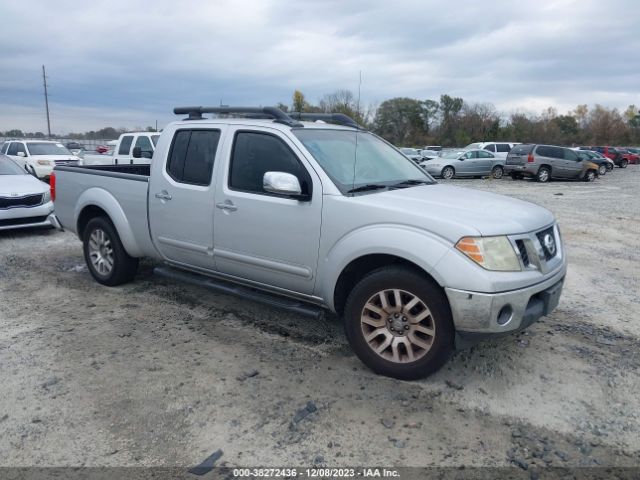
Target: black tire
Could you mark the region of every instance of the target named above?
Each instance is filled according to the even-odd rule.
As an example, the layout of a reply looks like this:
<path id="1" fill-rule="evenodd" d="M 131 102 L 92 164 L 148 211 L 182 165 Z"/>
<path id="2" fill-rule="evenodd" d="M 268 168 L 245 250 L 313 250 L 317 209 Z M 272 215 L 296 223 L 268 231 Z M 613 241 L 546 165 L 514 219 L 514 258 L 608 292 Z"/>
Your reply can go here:
<path id="1" fill-rule="evenodd" d="M 493 178 L 496 179 L 501 179 L 503 175 L 504 172 L 503 167 L 499 166 L 494 166 L 491 173 Z"/>
<path id="2" fill-rule="evenodd" d="M 363 278 L 349 294 L 345 307 L 344 316 L 346 336 L 353 350 L 361 361 L 376 373 L 395 378 L 409 380 L 425 377 L 435 372 L 445 364 L 454 349 L 454 328 L 450 308 L 445 295 L 440 287 L 416 271 L 405 267 L 391 266 L 375 270 Z M 360 321 L 365 307 L 372 298 L 380 298 L 376 294 L 393 289 L 402 290 L 404 294 L 418 298 L 423 305 L 414 306 L 409 312 L 419 309 L 414 318 L 422 311 L 422 306 L 426 306 L 431 313 L 425 319 L 436 334 L 427 337 L 430 342 L 430 348 L 419 351 L 415 361 L 398 362 L 376 353 L 365 337 L 365 328 L 379 329 L 379 326 L 371 327 Z M 388 313 L 389 317 L 384 325 L 384 332 L 372 340 L 392 338 L 394 343 L 398 335 L 392 333 L 392 313 Z M 402 333 L 408 341 L 413 336 L 424 342 L 423 334 L 412 331 Z M 395 349 L 408 360 L 408 352 L 406 346 L 401 349 L 398 345 Z M 422 319 L 419 324 L 409 320 L 412 329 L 417 326 L 422 326 Z M 389 351 L 383 349 L 383 355 L 392 355 Z M 391 306 L 392 298 L 388 296 L 390 309 L 396 308 Z M 385 342 L 381 340 L 379 345 Z"/>
<path id="3" fill-rule="evenodd" d="M 551 178 L 551 173 L 548 167 L 540 167 L 536 175 L 536 179 L 538 182 L 545 183 L 549 182 Z"/>
<path id="4" fill-rule="evenodd" d="M 138 266 L 138 259 L 130 256 L 125 250 L 117 232 L 111 221 L 106 217 L 101 216 L 91 219 L 88 223 L 83 234 L 83 248 L 85 261 L 90 272 L 96 281 L 104 285 L 111 286 L 116 286 L 132 281 L 136 274 Z M 101 272 L 94 264 L 91 257 L 92 253 L 91 240 L 94 233 L 100 237 L 100 232 L 104 233 L 105 243 L 108 239 L 111 256 L 113 261 L 111 269 L 107 272 Z"/>
<path id="5" fill-rule="evenodd" d="M 450 166 L 446 166 L 442 169 L 441 173 L 441 177 L 444 179 L 453 179 L 455 175 L 455 169 Z"/>
<path id="6" fill-rule="evenodd" d="M 524 179 L 524 175 L 521 173 L 516 172 L 512 172 L 510 175 L 513 180 L 520 180 Z"/>
<path id="7" fill-rule="evenodd" d="M 627 168 L 628 164 L 628 160 L 624 159 L 623 158 L 620 162 L 620 163 L 619 167 L 625 169 L 623 168 Z"/>
<path id="8" fill-rule="evenodd" d="M 597 172 L 594 170 L 589 170 L 585 173 L 584 180 L 586 182 L 594 182 L 597 176 Z"/>
<path id="9" fill-rule="evenodd" d="M 606 165 L 603 164 L 598 167 L 598 173 L 600 176 L 604 176 L 606 174 L 607 170 L 607 169 Z"/>
<path id="10" fill-rule="evenodd" d="M 606 164 L 606 168 L 607 172 L 609 172 L 613 171 L 614 165 L 614 164 L 607 162 Z"/>

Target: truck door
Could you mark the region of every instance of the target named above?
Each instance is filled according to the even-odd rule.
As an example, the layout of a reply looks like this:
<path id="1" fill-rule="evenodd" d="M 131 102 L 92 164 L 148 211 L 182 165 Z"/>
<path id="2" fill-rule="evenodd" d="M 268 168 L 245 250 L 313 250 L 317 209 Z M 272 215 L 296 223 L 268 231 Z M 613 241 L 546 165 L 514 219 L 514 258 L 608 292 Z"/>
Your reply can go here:
<path id="1" fill-rule="evenodd" d="M 152 239 L 160 254 L 170 263 L 210 270 L 214 270 L 213 245 L 214 223 L 214 199 L 215 187 L 212 179 L 221 132 L 221 128 L 191 128 L 187 126 L 175 130 L 172 137 L 162 138 L 159 151 L 165 152 L 162 158 L 157 157 L 151 167 L 152 171 L 149 188 L 149 221 Z"/>
<path id="2" fill-rule="evenodd" d="M 229 163 L 218 171 L 218 187 L 216 191 L 214 220 L 215 224 L 214 238 L 216 266 L 220 272 L 244 279 L 309 295 L 313 292 L 317 265 L 321 222 L 322 192 L 320 180 L 293 143 L 277 129 L 254 127 L 247 129 L 238 127 L 233 129 L 232 145 L 230 145 Z M 308 199 L 302 200 L 269 193 L 263 187 L 264 172 L 285 172 L 297 177 L 303 190 L 311 195 Z"/>
<path id="3" fill-rule="evenodd" d="M 131 149 L 133 141 L 133 135 L 126 135 L 122 136 L 118 145 L 117 146 L 117 150 L 114 154 L 114 164 L 119 165 L 130 164 L 131 154 Z"/>

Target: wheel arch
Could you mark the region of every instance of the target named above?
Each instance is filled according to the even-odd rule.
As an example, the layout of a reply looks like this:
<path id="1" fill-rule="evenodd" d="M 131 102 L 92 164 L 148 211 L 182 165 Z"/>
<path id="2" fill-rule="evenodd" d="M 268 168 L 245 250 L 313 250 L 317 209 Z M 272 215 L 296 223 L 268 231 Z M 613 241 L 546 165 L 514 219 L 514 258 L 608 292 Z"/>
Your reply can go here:
<path id="1" fill-rule="evenodd" d="M 75 213 L 77 233 L 82 241 L 85 227 L 91 219 L 97 216 L 105 216 L 112 222 L 126 252 L 133 257 L 141 257 L 143 254 L 136 240 L 127 218 L 118 201 L 108 192 L 99 188 L 90 188 L 84 192 L 77 201 Z"/>

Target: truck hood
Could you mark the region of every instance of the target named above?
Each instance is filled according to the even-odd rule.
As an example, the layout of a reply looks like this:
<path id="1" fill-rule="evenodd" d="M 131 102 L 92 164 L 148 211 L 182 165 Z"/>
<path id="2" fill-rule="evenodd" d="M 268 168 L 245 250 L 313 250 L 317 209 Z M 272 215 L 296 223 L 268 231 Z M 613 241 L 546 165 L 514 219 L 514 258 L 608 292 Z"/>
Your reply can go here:
<path id="1" fill-rule="evenodd" d="M 26 174 L 24 175 L 0 175 L 0 196 L 6 197 L 15 196 L 21 196 L 31 194 L 38 194 L 43 193 L 49 189 L 49 187 L 46 183 L 42 182 L 31 175 Z"/>
<path id="2" fill-rule="evenodd" d="M 447 232 L 433 232 L 456 242 L 463 235 L 477 235 L 488 236 L 523 233 L 538 230 L 554 222 L 554 216 L 549 210 L 529 202 L 501 195 L 471 189 L 439 184 L 435 184 L 388 191 L 364 195 L 360 198 L 380 209 L 389 209 L 398 212 L 407 212 L 407 217 L 424 224 L 419 226 L 431 230 L 437 225 L 444 226 Z"/>

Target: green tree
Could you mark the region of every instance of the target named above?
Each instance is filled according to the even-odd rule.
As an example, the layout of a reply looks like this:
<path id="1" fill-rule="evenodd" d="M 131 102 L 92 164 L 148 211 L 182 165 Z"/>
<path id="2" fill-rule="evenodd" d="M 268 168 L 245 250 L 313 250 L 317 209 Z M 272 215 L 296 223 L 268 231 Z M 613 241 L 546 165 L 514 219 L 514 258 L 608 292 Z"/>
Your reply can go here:
<path id="1" fill-rule="evenodd" d="M 414 145 L 418 145 L 424 140 L 423 113 L 422 103 L 417 100 L 405 97 L 398 97 L 382 102 L 376 112 L 373 124 L 374 131 L 390 142 L 397 146 Z"/>
<path id="2" fill-rule="evenodd" d="M 301 112 L 305 111 L 305 108 L 306 102 L 304 94 L 300 91 L 299 90 L 295 90 L 293 94 L 292 103 L 292 105 L 293 111 L 297 112 Z"/>

